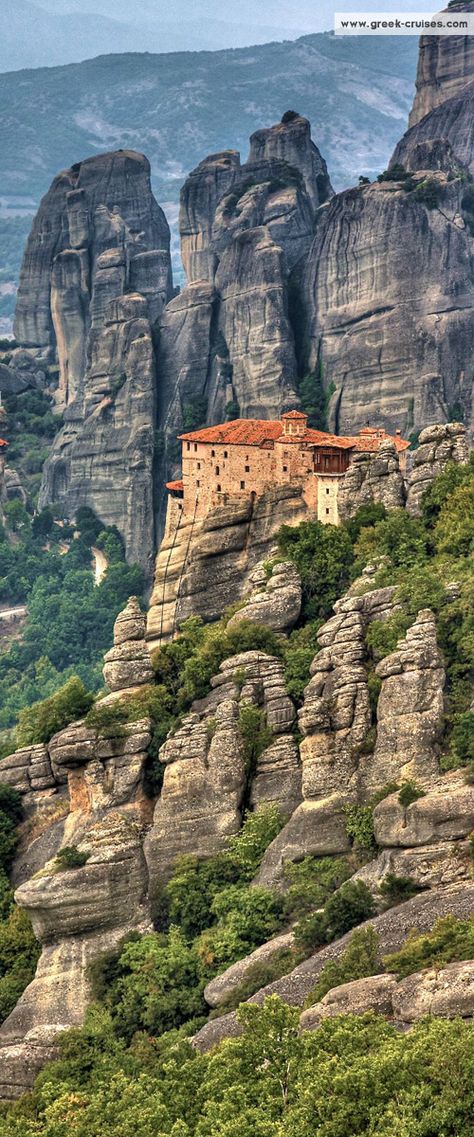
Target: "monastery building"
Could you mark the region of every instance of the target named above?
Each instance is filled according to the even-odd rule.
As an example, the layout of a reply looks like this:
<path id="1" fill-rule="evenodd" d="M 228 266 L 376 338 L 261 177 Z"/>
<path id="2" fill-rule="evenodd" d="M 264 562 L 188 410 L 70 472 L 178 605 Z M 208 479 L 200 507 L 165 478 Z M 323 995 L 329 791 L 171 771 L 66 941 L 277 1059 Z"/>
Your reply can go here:
<path id="1" fill-rule="evenodd" d="M 399 453 L 401 469 L 405 466 L 409 442 L 402 439 L 399 430 L 394 437 L 386 434 L 385 429 L 367 426 L 354 437 L 338 436 L 309 428 L 306 414 L 292 409 L 275 421 L 239 419 L 180 435 L 182 450 L 182 479 L 166 484 L 173 497 L 181 499 L 183 514 L 202 519 L 214 507 L 236 497 L 257 497 L 276 484 L 300 484 L 303 497 L 312 513 L 323 523 L 338 524 L 338 487 L 353 454 L 359 451 L 376 452 L 383 441 L 391 441 Z"/>

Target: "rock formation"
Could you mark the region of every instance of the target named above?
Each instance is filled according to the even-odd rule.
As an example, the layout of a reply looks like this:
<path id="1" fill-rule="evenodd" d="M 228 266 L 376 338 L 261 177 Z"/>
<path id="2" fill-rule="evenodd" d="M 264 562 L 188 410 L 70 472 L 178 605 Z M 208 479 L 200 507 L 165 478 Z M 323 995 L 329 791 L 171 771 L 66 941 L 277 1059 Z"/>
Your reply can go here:
<path id="1" fill-rule="evenodd" d="M 114 626 L 114 645 L 104 657 L 104 680 L 111 691 L 121 691 L 128 688 L 133 688 L 153 682 L 154 674 L 148 649 L 145 642 L 146 617 L 142 612 L 135 597 L 131 597 L 126 607 L 118 616 Z"/>
<path id="2" fill-rule="evenodd" d="M 420 513 L 421 501 L 424 492 L 445 467 L 448 462 L 466 463 L 468 459 L 468 449 L 465 429 L 461 424 L 455 423 L 428 427 L 421 432 L 419 439 L 419 445 L 413 454 L 413 467 L 408 481 L 407 494 L 407 508 L 412 514 Z"/>
<path id="3" fill-rule="evenodd" d="M 463 920 L 472 916 L 474 897 L 474 884 L 472 880 L 461 884 L 431 890 L 417 896 L 403 904 L 372 918 L 360 927 L 372 926 L 378 934 L 380 955 L 385 956 L 400 949 L 415 926 L 420 934 L 431 929 L 438 918 L 451 915 Z M 350 942 L 353 932 L 349 932 L 338 940 L 317 952 L 286 975 L 258 991 L 249 1001 L 261 1005 L 268 994 L 276 993 L 288 1004 L 302 1008 L 317 982 L 326 962 L 339 959 Z M 222 1017 L 211 1020 L 194 1036 L 193 1043 L 197 1049 L 207 1052 L 224 1038 L 237 1036 L 241 1031 L 234 1011 Z"/>
<path id="4" fill-rule="evenodd" d="M 160 750 L 160 760 L 165 766 L 163 788 L 154 812 L 153 823 L 145 842 L 152 898 L 159 889 L 160 882 L 167 876 L 176 857 L 185 853 L 208 857 L 224 848 L 226 838 L 239 831 L 250 774 L 240 720 L 241 707 L 249 704 L 261 708 L 273 740 L 260 757 L 251 784 L 255 804 L 274 802 L 286 810 L 293 808 L 300 798 L 301 775 L 298 751 L 292 733 L 296 715 L 292 702 L 286 693 L 281 661 L 259 652 L 247 652 L 225 660 L 212 681 L 212 693 L 200 702 L 195 703 L 180 727 Z"/>
<path id="5" fill-rule="evenodd" d="M 330 420 L 335 430 L 346 434 L 377 415 L 392 432 L 400 428 L 405 438 L 414 427 L 449 420 L 458 405 L 471 412 L 472 365 L 472 236 L 462 217 L 465 183 L 459 176 L 449 181 L 446 172 L 436 174 L 440 202 L 431 208 L 423 199 L 423 191 L 407 190 L 407 182 L 378 182 L 340 194 L 318 213 L 316 231 L 304 272 L 303 285 L 307 332 L 304 366 L 311 373 L 322 367 L 327 387 L 331 389 Z M 417 172 L 415 182 L 421 186 L 426 175 Z M 335 267 L 344 261 L 343 274 Z"/>
<path id="6" fill-rule="evenodd" d="M 144 156 L 126 150 L 89 159 L 58 175 L 42 202 L 29 239 L 22 268 L 14 330 L 19 343 L 40 359 L 59 363 L 59 384 L 54 396 L 65 413 L 65 426 L 56 438 L 44 472 L 40 504 L 60 503 L 65 516 L 73 517 L 79 505 L 90 505 L 106 524 L 116 524 L 124 538 L 129 559 L 140 562 L 149 575 L 154 544 L 153 466 L 155 437 L 156 399 L 155 359 L 151 326 L 172 294 L 168 223 L 151 193 L 149 164 Z"/>
<path id="7" fill-rule="evenodd" d="M 404 476 L 400 468 L 399 457 L 394 444 L 390 441 L 382 441 L 378 452 L 355 452 L 341 484 L 338 496 L 338 506 L 339 516 L 342 521 L 353 516 L 360 507 L 373 503 L 381 503 L 387 510 L 404 506 L 406 493 Z"/>
<path id="8" fill-rule="evenodd" d="M 276 486 L 254 502 L 229 497 L 226 503 L 210 511 L 204 520 L 196 522 L 191 518 L 184 519 L 174 502 L 170 503 L 164 537 L 157 556 L 154 583 L 147 620 L 147 637 L 151 647 L 169 638 L 189 615 L 200 615 L 206 620 L 218 619 L 229 606 L 244 597 L 252 586 L 251 575 L 261 561 L 267 559 L 276 551 L 275 537 L 282 524 L 296 525 L 309 514 L 297 486 Z M 267 593 L 266 618 L 272 610 L 272 625 L 281 618 L 276 575 L 274 584 Z M 296 597 L 294 593 L 292 602 L 296 608 Z"/>
<path id="9" fill-rule="evenodd" d="M 382 974 L 346 983 L 329 991 L 322 1000 L 301 1014 L 300 1030 L 315 1030 L 325 1018 L 343 1014 L 362 1014 L 369 1010 L 395 1021 L 398 1026 L 405 1029 L 426 1015 L 434 1015 L 440 1017 L 457 1017 L 471 1019 L 474 1011 L 474 961 L 448 964 L 445 968 L 422 970 L 398 982 L 393 974 Z"/>

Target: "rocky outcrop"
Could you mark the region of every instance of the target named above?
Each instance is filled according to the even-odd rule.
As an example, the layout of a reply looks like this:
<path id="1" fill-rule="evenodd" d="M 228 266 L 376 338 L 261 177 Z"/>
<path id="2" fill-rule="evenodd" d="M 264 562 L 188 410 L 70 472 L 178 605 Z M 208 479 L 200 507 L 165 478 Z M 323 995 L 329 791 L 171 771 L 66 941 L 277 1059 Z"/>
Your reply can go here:
<path id="1" fill-rule="evenodd" d="M 289 315 L 289 273 L 307 253 L 312 239 L 316 210 L 332 193 L 326 166 L 311 138 L 308 120 L 290 112 L 276 125 L 252 135 L 248 160 L 244 165 L 234 150 L 208 156 L 188 177 L 181 194 L 180 221 L 182 257 L 189 284 L 178 300 L 173 302 L 161 321 L 162 348 L 158 365 L 164 388 L 171 393 L 164 419 L 165 447 L 173 429 L 177 432 L 183 425 L 186 406 L 198 394 L 206 421 L 223 421 L 227 405 L 238 406 L 241 416 L 269 418 L 298 401 L 296 390 L 297 367 L 293 327 Z"/>
<path id="2" fill-rule="evenodd" d="M 66 412 L 64 426 L 55 439 L 52 450 L 44 468 L 40 501 L 41 507 L 58 501 L 66 517 L 74 517 L 79 505 L 90 505 L 105 524 L 116 525 L 123 537 L 129 560 L 138 563 L 151 575 L 155 542 L 153 475 L 155 439 L 155 359 L 147 303 L 141 294 L 131 293 L 109 303 L 105 310 L 101 334 L 94 337 L 84 386 Z"/>
<path id="3" fill-rule="evenodd" d="M 60 872 L 55 861 L 48 863 L 43 870 L 16 891 L 17 901 L 31 916 L 35 933 L 44 946 L 35 977 L 0 1030 L 0 1097 L 14 1099 L 31 1086 L 40 1067 L 54 1055 L 54 1041 L 60 1031 L 81 1024 L 90 995 L 86 965 L 106 950 L 113 950 L 128 931 L 148 931 L 149 925 L 145 903 L 146 873 L 139 825 L 121 815 L 110 812 L 107 817 L 93 824 L 78 847 L 87 857 L 87 864 Z"/>
<path id="4" fill-rule="evenodd" d="M 467 85 L 474 80 L 474 49 L 471 36 L 421 36 L 416 87 L 416 94 L 409 120 L 410 127 L 414 126 L 437 107 L 450 100 L 465 93 Z M 449 6 L 454 18 L 456 13 L 471 10 L 469 3 L 458 2 Z"/>
<path id="5" fill-rule="evenodd" d="M 355 801 L 365 790 L 364 779 L 360 772 L 361 748 L 371 724 L 371 715 L 367 677 L 365 635 L 368 624 L 374 619 L 383 619 L 392 612 L 393 589 L 388 588 L 345 597 L 335 605 L 335 614 L 320 630 L 317 637 L 321 647 L 311 666 L 311 678 L 305 692 L 304 704 L 299 713 L 299 727 L 303 737 L 300 744 L 303 801 L 293 813 L 287 824 L 266 851 L 256 880 L 267 886 L 280 886 L 284 861 L 300 859 L 307 855 L 328 855 L 346 853 L 351 845 L 346 830 L 345 806 Z"/>
<path id="6" fill-rule="evenodd" d="M 438 173 L 439 203 L 430 209 L 423 202 L 422 192 L 408 191 L 404 183 L 382 182 L 347 191 L 334 198 L 318 215 L 315 237 L 307 261 L 303 282 L 307 329 L 307 345 L 304 360 L 305 369 L 311 372 L 322 366 L 327 387 L 331 387 L 330 422 L 337 431 L 348 433 L 363 426 L 366 420 L 378 415 L 392 432 L 400 428 L 405 438 L 416 427 L 452 419 L 452 408 L 461 404 L 470 414 L 472 375 L 472 237 L 461 216 L 465 183 L 458 177 L 449 182 L 446 173 Z M 345 266 L 343 275 L 335 271 L 342 257 Z M 422 182 L 425 175 L 419 174 L 415 180 Z"/>
<path id="7" fill-rule="evenodd" d="M 396 978 L 393 974 L 381 974 L 371 977 L 363 978 L 342 984 L 330 990 L 320 1001 L 304 1011 L 300 1018 L 300 1031 L 315 1030 L 323 1020 L 344 1014 L 364 1014 L 367 1010 L 389 1017 L 393 1014 L 392 997 L 397 987 Z"/>
<path id="8" fill-rule="evenodd" d="M 355 452 L 352 456 L 349 466 L 341 482 L 338 494 L 338 509 L 340 520 L 343 521 L 351 517 L 363 506 L 374 503 L 381 503 L 387 510 L 404 507 L 406 495 L 404 477 L 400 467 L 399 457 L 394 443 L 389 440 L 381 443 L 378 452 Z"/>
<path id="9" fill-rule="evenodd" d="M 311 140 L 310 125 L 303 116 L 291 111 L 284 114 L 281 122 L 271 127 L 258 130 L 251 136 L 250 145 L 249 163 L 273 159 L 283 160 L 302 175 L 304 185 L 314 211 L 333 195 L 326 164 L 319 151 Z"/>
<path id="10" fill-rule="evenodd" d="M 424 493 L 443 470 L 448 462 L 467 463 L 469 454 L 465 427 L 459 423 L 449 423 L 425 428 L 419 436 L 419 444 L 413 455 L 413 466 L 409 477 L 407 491 L 407 509 L 414 514 L 419 514 L 421 510 L 421 502 Z"/>
<path id="11" fill-rule="evenodd" d="M 373 790 L 391 782 L 412 780 L 424 787 L 439 774 L 440 747 L 444 726 L 444 698 L 445 673 L 441 654 L 437 645 L 435 617 L 430 610 L 421 610 L 416 620 L 394 652 L 384 658 L 376 667 L 376 673 L 382 681 L 377 708 L 377 738 L 373 756 L 361 759 L 361 777 L 366 788 Z"/>
<path id="12" fill-rule="evenodd" d="M 114 626 L 114 646 L 104 656 L 104 679 L 111 692 L 120 691 L 152 683 L 154 675 L 149 652 L 145 640 L 146 618 L 140 607 L 136 597 L 130 597 L 126 607 L 118 616 Z"/>
<path id="13" fill-rule="evenodd" d="M 151 193 L 149 164 L 144 156 L 129 150 L 94 157 L 60 174 L 41 203 L 25 252 L 16 309 L 15 334 L 21 345 L 40 358 L 59 363 L 59 384 L 54 394 L 61 409 L 65 409 L 65 425 L 56 438 L 43 477 L 41 505 L 59 503 L 66 517 L 73 517 L 79 505 L 90 505 L 106 524 L 116 524 L 124 538 L 128 555 L 150 574 L 154 542 L 153 468 L 156 410 L 156 378 L 151 326 L 172 294 L 168 223 Z"/>
<path id="14" fill-rule="evenodd" d="M 249 578 L 249 584 L 253 587 L 249 597 L 228 622 L 229 627 L 243 619 L 269 627 L 274 631 L 284 633 L 290 631 L 297 621 L 301 611 L 302 589 L 299 573 L 292 562 L 277 562 L 273 567 L 268 578 L 264 565 L 257 566 Z"/>
<path id="15" fill-rule="evenodd" d="M 145 848 L 150 877 L 150 891 L 152 896 L 159 890 L 160 884 L 169 874 L 176 857 L 187 853 L 202 857 L 221 851 L 227 839 L 240 828 L 246 790 L 251 787 L 253 771 L 249 770 L 248 759 L 240 716 L 242 708 L 249 704 L 261 708 L 268 728 L 274 740 L 259 758 L 255 775 L 255 804 L 271 801 L 285 808 L 300 799 L 300 772 L 298 752 L 291 733 L 295 719 L 295 709 L 286 692 L 281 661 L 259 652 L 246 652 L 225 660 L 211 682 L 212 693 L 204 699 L 195 703 L 181 725 L 161 748 L 159 757 L 165 768 L 162 790 L 155 807 L 152 827 L 146 837 Z"/>
<path id="16" fill-rule="evenodd" d="M 229 496 L 225 504 L 211 510 L 203 521 L 194 522 L 192 517 L 183 518 L 177 504 L 170 500 L 165 534 L 157 556 L 154 583 L 147 620 L 147 638 L 152 647 L 169 638 L 189 615 L 200 615 L 205 620 L 217 620 L 228 607 L 245 596 L 252 586 L 251 575 L 261 561 L 269 558 L 275 551 L 275 537 L 282 524 L 296 525 L 308 515 L 308 510 L 297 486 L 274 486 L 255 501 L 245 501 Z"/>
<path id="17" fill-rule="evenodd" d="M 15 320 L 15 337 L 21 345 L 47 358 L 53 358 L 57 347 L 61 366 L 60 394 L 66 406 L 73 398 L 83 377 L 87 349 L 86 338 L 91 322 L 97 328 L 105 307 L 104 298 L 113 299 L 123 294 L 126 283 L 133 284 L 130 274 L 136 275 L 135 258 L 151 250 L 164 251 L 163 273 L 158 290 L 166 300 L 170 291 L 169 232 L 165 217 L 151 194 L 149 162 L 142 154 L 124 150 L 92 157 L 59 174 L 43 199 L 29 238 L 22 267 Z"/>
<path id="18" fill-rule="evenodd" d="M 349 982 L 333 989 L 324 996 L 322 1000 L 304 1012 L 299 1020 L 301 1031 L 317 1029 L 324 1019 L 343 1014 L 362 1014 L 370 1010 L 394 1020 L 399 1027 L 406 1028 L 427 1015 L 452 1018 L 457 1017 L 471 1019 L 474 1013 L 474 962 L 449 963 L 445 968 L 424 969 L 398 982 L 393 974 L 382 974 Z"/>
<path id="19" fill-rule="evenodd" d="M 377 805 L 374 811 L 374 829 L 377 843 L 381 846 L 408 848 L 413 851 L 419 846 L 437 845 L 441 842 L 458 841 L 469 836 L 474 827 L 474 788 L 467 784 L 454 783 L 449 779 L 441 779 L 434 787 L 433 792 L 427 793 L 406 807 L 400 803 L 397 794 L 390 795 Z"/>

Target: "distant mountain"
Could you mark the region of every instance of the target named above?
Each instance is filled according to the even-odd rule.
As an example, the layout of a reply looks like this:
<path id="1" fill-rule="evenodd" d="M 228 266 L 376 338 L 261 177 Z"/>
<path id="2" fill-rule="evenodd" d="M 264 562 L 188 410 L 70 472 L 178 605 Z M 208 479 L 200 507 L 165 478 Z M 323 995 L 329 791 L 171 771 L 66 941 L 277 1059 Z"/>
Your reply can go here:
<path id="1" fill-rule="evenodd" d="M 104 53 L 115 53 L 131 51 L 151 51 L 158 52 L 208 50 L 265 42 L 272 39 L 295 38 L 303 29 L 261 24 L 232 23 L 219 18 L 200 20 L 191 18 L 186 21 L 152 17 L 152 9 L 145 8 L 145 19 L 139 17 L 130 4 L 118 9 L 119 19 L 113 17 L 114 5 L 110 5 L 110 12 L 89 12 L 81 10 L 52 12 L 30 0 L 1 0 L 0 72 L 26 68 L 60 65 L 79 61 Z"/>

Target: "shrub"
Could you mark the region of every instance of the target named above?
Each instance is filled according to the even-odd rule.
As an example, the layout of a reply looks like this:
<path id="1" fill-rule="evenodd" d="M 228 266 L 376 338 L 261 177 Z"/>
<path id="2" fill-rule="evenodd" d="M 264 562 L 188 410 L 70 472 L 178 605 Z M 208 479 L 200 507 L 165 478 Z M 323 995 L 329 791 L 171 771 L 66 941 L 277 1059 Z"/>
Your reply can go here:
<path id="1" fill-rule="evenodd" d="M 376 847 L 374 832 L 373 817 L 373 808 L 372 804 L 362 805 L 355 805 L 345 806 L 345 826 L 347 834 L 350 836 L 357 850 L 373 851 Z"/>
<path id="2" fill-rule="evenodd" d="M 414 199 L 419 203 L 424 205 L 430 210 L 438 206 L 443 196 L 444 192 L 443 186 L 434 178 L 427 178 L 417 185 L 413 192 Z"/>
<path id="3" fill-rule="evenodd" d="M 391 568 L 402 568 L 404 572 L 414 564 L 421 564 L 426 560 L 428 553 L 428 539 L 421 519 L 412 517 L 404 508 L 391 510 L 386 517 L 373 526 L 362 529 L 355 547 L 356 560 L 355 571 L 360 572 L 367 564 L 384 557 Z"/>
<path id="4" fill-rule="evenodd" d="M 317 639 L 317 634 L 323 622 L 321 619 L 307 622 L 303 627 L 293 630 L 284 647 L 285 677 L 285 683 L 288 694 L 297 704 L 302 704 L 304 692 L 310 678 L 310 668 L 314 658 L 319 650 L 319 645 Z"/>
<path id="5" fill-rule="evenodd" d="M 54 870 L 57 872 L 66 871 L 72 869 L 83 867 L 88 860 L 90 854 L 80 850 L 75 846 L 64 846 L 57 854 L 54 861 Z"/>
<path id="6" fill-rule="evenodd" d="M 466 712 L 454 715 L 453 727 L 450 740 L 450 753 L 456 764 L 464 766 L 474 762 L 474 711 L 466 711 Z"/>
<path id="7" fill-rule="evenodd" d="M 179 925 L 184 935 L 190 939 L 200 934 L 216 918 L 212 908 L 213 899 L 229 885 L 250 881 L 257 871 L 266 848 L 277 835 L 284 823 L 279 810 L 275 805 L 265 805 L 247 816 L 239 833 L 229 839 L 227 850 L 205 860 L 187 856 L 178 859 L 171 879 L 165 887 L 161 900 L 158 917 L 162 925 L 168 923 Z"/>
<path id="8" fill-rule="evenodd" d="M 312 1006 L 318 1002 L 332 989 L 345 983 L 362 978 L 377 974 L 381 967 L 381 962 L 379 954 L 379 937 L 374 927 L 370 926 L 364 929 L 355 930 L 348 946 L 338 959 L 326 961 L 316 984 L 307 999 L 306 1006 Z"/>
<path id="9" fill-rule="evenodd" d="M 11 904 L 10 910 L 3 923 L 0 923 L 0 1024 L 8 1017 L 26 987 L 33 979 L 41 948 L 35 938 L 29 917 L 23 910 Z"/>
<path id="10" fill-rule="evenodd" d="M 273 740 L 273 736 L 266 722 L 266 718 L 263 710 L 251 703 L 244 702 L 240 704 L 239 715 L 239 728 L 243 740 L 245 767 L 249 778 L 255 772 L 258 759 Z"/>
<path id="11" fill-rule="evenodd" d="M 424 791 L 417 787 L 413 781 L 408 781 L 401 786 L 398 796 L 399 803 L 405 808 L 420 798 L 424 796 Z"/>
<path id="12" fill-rule="evenodd" d="M 19 715 L 17 733 L 17 746 L 24 746 L 48 742 L 54 734 L 63 729 L 70 723 L 83 717 L 93 704 L 93 694 L 88 692 L 80 679 L 76 677 L 72 677 L 52 696 L 21 711 Z"/>
<path id="13" fill-rule="evenodd" d="M 379 885 L 382 897 L 387 901 L 387 906 L 393 906 L 408 900 L 423 889 L 410 877 L 401 876 L 388 872 Z"/>
<path id="14" fill-rule="evenodd" d="M 395 972 L 400 979 L 430 966 L 442 967 L 453 961 L 469 960 L 474 958 L 474 916 L 461 921 L 452 915 L 438 919 L 430 932 L 420 935 L 416 929 L 412 931 L 401 949 L 385 957 L 383 962 L 387 971 Z"/>
<path id="15" fill-rule="evenodd" d="M 372 502 L 360 507 L 357 511 L 354 517 L 344 523 L 352 543 L 356 543 L 362 530 L 367 527 L 372 527 L 386 518 L 387 512 L 383 504 Z"/>
<path id="16" fill-rule="evenodd" d="M 284 870 L 285 881 L 288 887 L 284 897 L 284 912 L 286 917 L 293 920 L 299 919 L 310 911 L 323 906 L 331 893 L 337 889 L 351 875 L 351 871 L 345 859 L 341 857 L 325 857 L 319 858 L 309 855 L 298 862 L 286 862 Z"/>
<path id="17" fill-rule="evenodd" d="M 279 531 L 278 540 L 280 551 L 295 563 L 301 576 L 303 597 L 302 615 L 306 620 L 325 619 L 330 615 L 334 603 L 344 590 L 349 581 L 350 570 L 353 560 L 352 544 L 348 532 L 342 527 L 324 525 L 318 521 L 305 521 L 296 528 L 284 525 Z"/>
<path id="18" fill-rule="evenodd" d="M 328 934 L 328 942 L 339 938 L 352 928 L 374 914 L 375 908 L 373 897 L 366 885 L 361 881 L 346 881 L 341 888 L 330 897 L 325 906 L 325 917 Z"/>
<path id="19" fill-rule="evenodd" d="M 386 620 L 375 620 L 370 623 L 366 635 L 366 642 L 373 658 L 377 662 L 384 658 L 395 650 L 398 642 L 406 633 L 411 622 L 408 616 L 400 611 L 396 611 Z"/>
<path id="20" fill-rule="evenodd" d="M 314 950 L 339 938 L 354 927 L 374 914 L 375 908 L 373 897 L 365 884 L 361 881 L 347 881 L 328 899 L 322 912 L 306 917 L 295 929 L 295 944 L 305 952 Z"/>
<path id="21" fill-rule="evenodd" d="M 263 887 L 251 886 L 233 884 L 216 893 L 210 909 L 218 921 L 214 926 L 203 933 L 197 942 L 197 949 L 204 973 L 212 974 L 240 959 L 273 936 L 280 929 L 282 914 L 282 898 Z"/>
<path id="22" fill-rule="evenodd" d="M 105 1003 L 110 1008 L 115 1028 L 119 1036 L 130 1040 L 136 1031 L 146 1030 L 148 1034 L 157 1035 L 180 1026 L 189 1019 L 203 1015 L 205 1008 L 202 994 L 203 984 L 198 956 L 194 948 L 187 945 L 179 929 L 171 927 L 167 938 L 153 933 L 146 935 L 137 940 L 129 940 L 123 947 L 116 967 L 117 977 L 107 989 Z"/>

